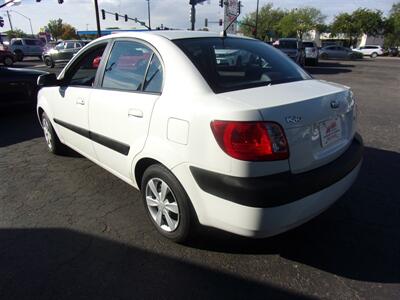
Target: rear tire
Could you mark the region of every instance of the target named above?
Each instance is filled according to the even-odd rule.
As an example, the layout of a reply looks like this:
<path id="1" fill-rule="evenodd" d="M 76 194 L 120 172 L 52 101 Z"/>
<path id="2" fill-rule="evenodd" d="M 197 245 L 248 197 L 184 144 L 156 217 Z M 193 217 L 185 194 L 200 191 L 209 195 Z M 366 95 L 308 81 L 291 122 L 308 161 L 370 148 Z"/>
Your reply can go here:
<path id="1" fill-rule="evenodd" d="M 57 135 L 45 111 L 42 115 L 42 126 L 47 146 L 48 151 L 51 153 L 59 155 L 60 154 L 64 154 L 66 153 L 68 148 L 63 144 L 62 144 Z"/>
<path id="2" fill-rule="evenodd" d="M 374 52 L 371 54 L 371 58 L 375 58 L 379 55 L 375 52 Z"/>
<path id="3" fill-rule="evenodd" d="M 13 53 L 15 53 L 17 61 L 19 62 L 23 61 L 24 57 L 24 53 L 20 50 L 17 50 Z"/>
<path id="4" fill-rule="evenodd" d="M 189 198 L 183 187 L 175 176 L 166 168 L 158 163 L 147 168 L 143 175 L 141 185 L 141 194 L 143 202 L 149 218 L 160 234 L 174 242 L 181 243 L 187 240 L 192 229 L 195 217 Z"/>

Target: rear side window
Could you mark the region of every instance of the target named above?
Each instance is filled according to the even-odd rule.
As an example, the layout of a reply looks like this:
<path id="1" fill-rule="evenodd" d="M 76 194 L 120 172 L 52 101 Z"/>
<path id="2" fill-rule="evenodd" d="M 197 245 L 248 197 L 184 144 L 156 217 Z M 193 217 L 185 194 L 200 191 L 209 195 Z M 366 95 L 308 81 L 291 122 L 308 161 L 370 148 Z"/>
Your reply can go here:
<path id="1" fill-rule="evenodd" d="M 40 40 L 32 40 L 26 39 L 25 41 L 26 45 L 33 46 L 40 46 L 41 44 Z"/>
<path id="2" fill-rule="evenodd" d="M 106 88 L 131 91 L 137 91 L 142 90 L 142 86 L 149 61 L 153 53 L 151 49 L 141 43 L 130 41 L 118 41 L 115 42 L 105 69 L 102 86 Z"/>
<path id="3" fill-rule="evenodd" d="M 282 83 L 310 79 L 311 77 L 280 51 L 262 42 L 254 40 L 238 38 L 216 38 L 199 38 L 175 40 L 174 42 L 184 51 L 198 69 L 215 93 L 226 92 L 236 90 Z"/>
<path id="4" fill-rule="evenodd" d="M 66 45 L 66 49 L 73 49 L 74 47 L 74 43 L 72 42 L 67 42 Z"/>
<path id="5" fill-rule="evenodd" d="M 150 63 L 144 84 L 143 90 L 147 92 L 157 93 L 161 93 L 163 74 L 162 66 L 158 57 L 154 54 L 151 63 Z"/>

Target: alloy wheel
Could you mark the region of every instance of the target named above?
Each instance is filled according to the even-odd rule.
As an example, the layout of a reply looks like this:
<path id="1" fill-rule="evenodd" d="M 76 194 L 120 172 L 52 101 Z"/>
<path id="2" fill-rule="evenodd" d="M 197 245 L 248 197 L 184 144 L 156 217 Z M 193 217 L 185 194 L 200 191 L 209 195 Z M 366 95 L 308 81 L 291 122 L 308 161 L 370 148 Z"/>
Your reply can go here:
<path id="1" fill-rule="evenodd" d="M 166 182 L 161 179 L 157 178 L 151 178 L 147 183 L 145 193 L 147 207 L 153 220 L 158 227 L 167 232 L 175 231 L 179 224 L 180 218 L 178 203 L 174 194 Z"/>

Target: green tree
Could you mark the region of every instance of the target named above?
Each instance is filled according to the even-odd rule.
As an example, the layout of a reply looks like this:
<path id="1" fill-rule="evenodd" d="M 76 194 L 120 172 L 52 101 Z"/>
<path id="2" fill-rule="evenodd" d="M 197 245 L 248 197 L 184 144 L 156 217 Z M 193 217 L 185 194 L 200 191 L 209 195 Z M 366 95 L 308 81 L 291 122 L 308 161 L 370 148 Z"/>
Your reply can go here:
<path id="1" fill-rule="evenodd" d="M 326 17 L 322 14 L 320 10 L 312 7 L 302 7 L 304 8 L 294 9 L 285 14 L 285 16 L 279 21 L 278 27 L 282 33 L 286 37 L 295 37 L 302 38 L 303 34 L 311 30 L 317 29 L 322 26 Z"/>
<path id="2" fill-rule="evenodd" d="M 350 39 L 350 44 L 354 45 L 358 38 L 360 38 L 362 34 L 368 34 L 375 35 L 383 33 L 384 24 L 382 15 L 382 11 L 378 10 L 372 10 L 364 8 L 359 8 L 351 14 L 346 13 L 342 13 L 336 16 L 335 17 L 331 27 L 333 35 L 344 34 Z"/>
<path id="3" fill-rule="evenodd" d="M 65 23 L 63 23 L 62 26 L 62 32 L 61 39 L 65 40 L 72 39 L 77 39 L 78 37 L 77 33 L 75 28 L 69 24 Z"/>
<path id="4" fill-rule="evenodd" d="M 280 36 L 280 33 L 277 25 L 284 16 L 285 12 L 280 9 L 274 9 L 272 2 L 262 6 L 259 11 L 257 33 L 257 38 L 263 40 L 267 40 L 271 38 L 276 38 Z M 245 35 L 249 36 L 253 36 L 253 32 L 255 28 L 256 20 L 256 12 L 252 12 L 244 17 L 240 23 L 240 29 Z"/>
<path id="5" fill-rule="evenodd" d="M 385 46 L 390 47 L 396 47 L 400 46 L 400 2 L 393 4 L 393 5 L 389 15 L 387 19 L 385 20 L 384 25 Z"/>
<path id="6" fill-rule="evenodd" d="M 19 29 L 13 29 L 15 30 L 10 30 L 5 32 L 8 38 L 8 39 L 17 38 L 21 38 L 28 37 L 28 34 L 27 34 L 23 31 Z"/>
<path id="7" fill-rule="evenodd" d="M 59 18 L 58 20 L 50 20 L 47 26 L 47 28 L 52 36 L 56 41 L 62 36 L 63 32 L 63 26 L 62 19 Z"/>

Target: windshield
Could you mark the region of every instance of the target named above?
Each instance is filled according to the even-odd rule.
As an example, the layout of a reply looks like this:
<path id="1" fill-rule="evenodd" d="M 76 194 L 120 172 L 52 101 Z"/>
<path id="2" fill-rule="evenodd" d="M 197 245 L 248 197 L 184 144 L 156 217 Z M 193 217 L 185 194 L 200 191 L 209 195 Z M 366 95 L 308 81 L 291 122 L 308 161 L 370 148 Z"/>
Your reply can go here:
<path id="1" fill-rule="evenodd" d="M 303 46 L 306 47 L 315 47 L 313 43 L 311 42 L 303 42 Z"/>
<path id="2" fill-rule="evenodd" d="M 213 90 L 216 93 L 226 92 L 235 90 L 302 80 L 312 78 L 293 62 L 284 54 L 263 42 L 249 39 L 237 38 L 216 38 L 198 38 L 174 40 L 173 42 L 183 50 L 197 68 Z"/>
<path id="3" fill-rule="evenodd" d="M 279 40 L 279 43 L 278 47 L 284 49 L 297 49 L 297 42 L 294 40 Z"/>

